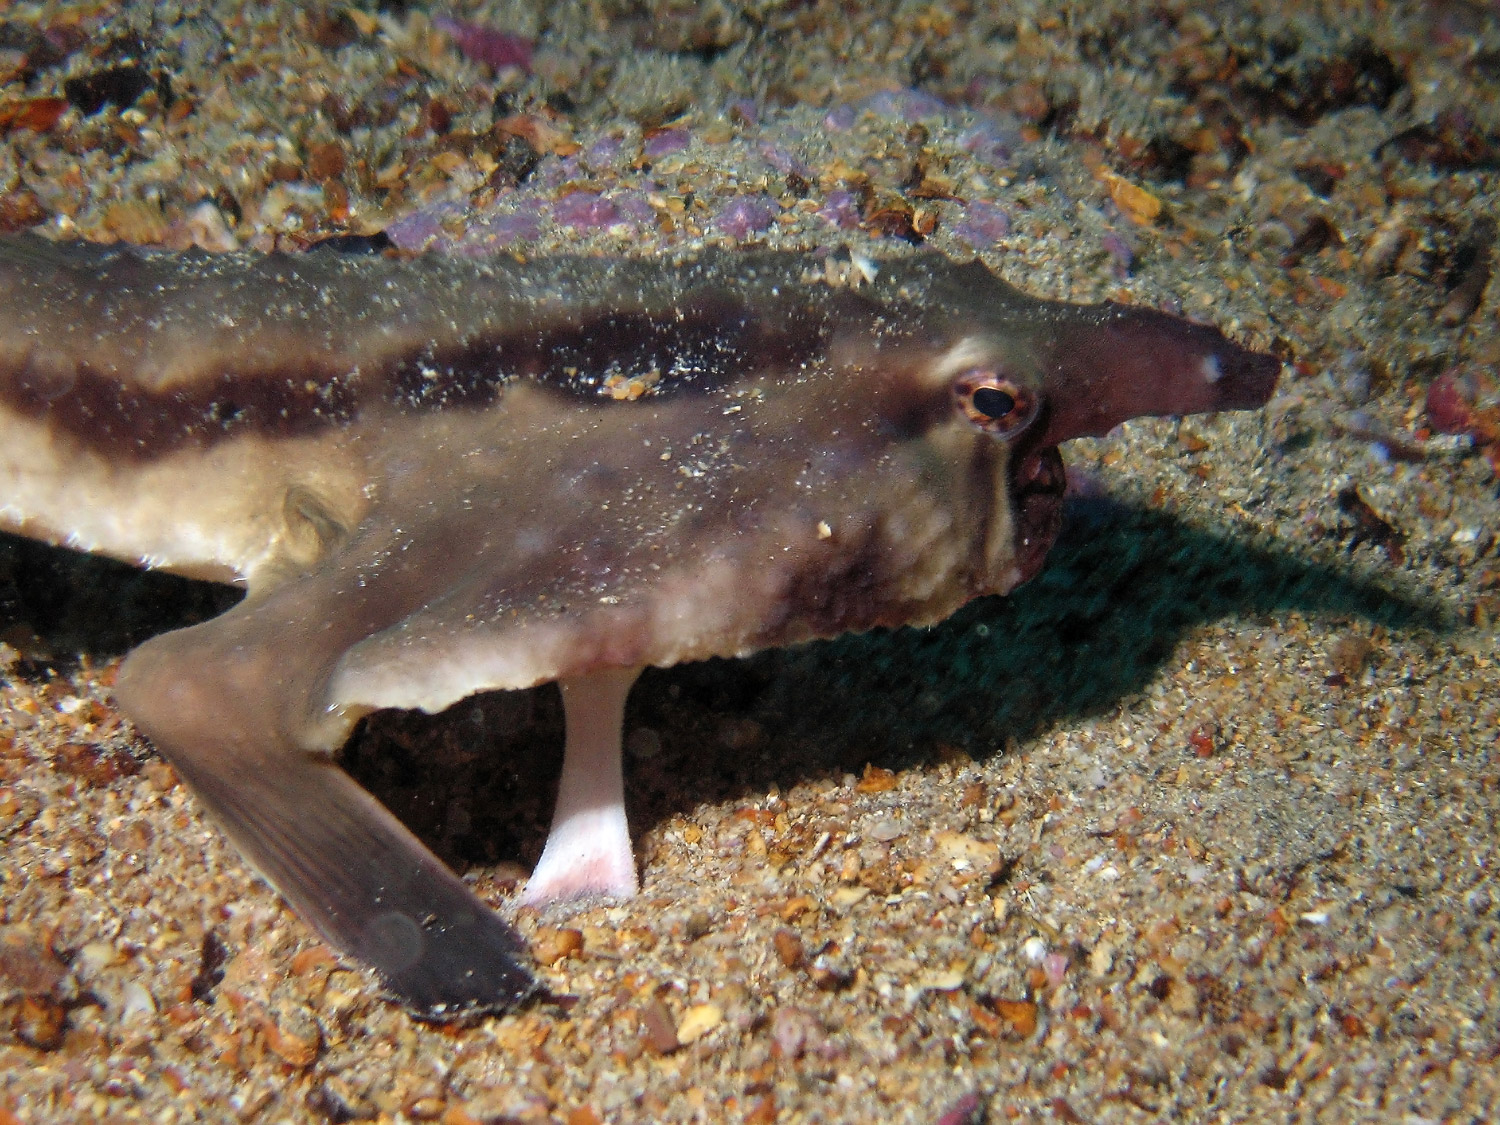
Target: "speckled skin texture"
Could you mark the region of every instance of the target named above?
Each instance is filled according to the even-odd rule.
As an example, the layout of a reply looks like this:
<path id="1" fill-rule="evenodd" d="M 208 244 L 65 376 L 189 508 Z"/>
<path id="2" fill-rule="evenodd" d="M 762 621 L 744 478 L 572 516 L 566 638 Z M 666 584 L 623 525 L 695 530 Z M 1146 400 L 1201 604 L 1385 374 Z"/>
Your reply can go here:
<path id="1" fill-rule="evenodd" d="M 819 256 L 709 254 L 684 263 L 578 258 L 536 262 L 168 256 L 46 246 L 24 238 L 0 245 L 0 434 L 11 438 L 0 506 L 11 526 L 193 574 L 223 567 L 249 583 L 249 600 L 217 621 L 150 641 L 126 662 L 117 688 L 124 708 L 212 807 L 257 868 L 333 942 L 379 968 L 397 993 L 428 1014 L 504 1006 L 529 991 L 511 934 L 395 820 L 328 762 L 362 715 L 385 706 L 439 711 L 471 693 L 563 680 L 581 694 L 594 677 L 891 626 L 933 624 L 980 594 L 1006 593 L 1037 571 L 1057 531 L 1064 478 L 1055 445 L 1140 415 L 1254 407 L 1268 400 L 1280 365 L 1207 329 L 1149 311 L 1029 300 L 976 263 L 961 267 L 930 255 L 881 263 L 873 280 L 835 285 Z M 563 784 L 554 839 L 579 839 L 560 860 L 552 849 L 527 891 L 532 900 L 635 889 L 618 769 L 621 694 L 611 694 L 609 735 L 568 750 L 603 762 L 616 779 L 603 795 Z M 609 842 L 572 813 L 602 803 L 617 810 Z M 87 530 L 110 520 L 114 537 L 90 543 Z"/>

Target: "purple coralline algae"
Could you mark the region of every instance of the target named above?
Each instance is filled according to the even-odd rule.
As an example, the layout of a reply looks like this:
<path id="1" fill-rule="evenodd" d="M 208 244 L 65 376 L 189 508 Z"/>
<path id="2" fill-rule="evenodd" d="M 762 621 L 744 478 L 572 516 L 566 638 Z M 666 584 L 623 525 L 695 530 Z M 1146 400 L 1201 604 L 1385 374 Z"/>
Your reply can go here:
<path id="1" fill-rule="evenodd" d="M 845 132 L 853 127 L 856 118 L 854 106 L 844 104 L 836 107 L 827 114 L 823 120 L 823 124 L 826 129 L 837 132 Z"/>
<path id="2" fill-rule="evenodd" d="M 507 68 L 515 68 L 530 73 L 532 64 L 533 43 L 524 37 L 490 28 L 484 25 L 443 16 L 435 16 L 432 21 L 434 27 L 448 35 L 466 58 L 488 66 L 497 71 Z"/>
<path id="3" fill-rule="evenodd" d="M 541 235 L 540 223 L 536 214 L 528 211 L 518 211 L 510 213 L 497 214 L 476 225 L 471 234 L 464 239 L 464 243 L 475 242 L 479 249 L 498 249 L 516 242 L 537 240 Z"/>
<path id="4" fill-rule="evenodd" d="M 467 203 L 448 201 L 406 215 L 391 224 L 384 232 L 395 247 L 406 252 L 428 251 L 469 256 L 481 256 L 501 251 L 515 243 L 536 240 L 542 235 L 535 196 L 508 195 L 504 197 L 504 209 L 478 213 Z"/>
<path id="5" fill-rule="evenodd" d="M 948 106 L 942 100 L 919 90 L 907 89 L 879 91 L 862 100 L 858 106 L 858 110 L 870 112 L 881 118 L 913 123 L 923 118 L 942 116 L 948 112 Z"/>
<path id="6" fill-rule="evenodd" d="M 551 207 L 552 217 L 559 225 L 578 231 L 607 228 L 623 225 L 636 226 L 647 224 L 653 219 L 654 212 L 642 193 L 637 191 L 621 191 L 607 196 L 593 191 L 574 191 L 558 199 Z"/>
<path id="7" fill-rule="evenodd" d="M 962 218 L 950 228 L 954 236 L 967 242 L 976 250 L 982 251 L 992 247 L 1008 235 L 1010 230 L 1010 220 L 1006 211 L 991 203 L 976 201 L 969 203 L 964 209 Z"/>
<path id="8" fill-rule="evenodd" d="M 811 181 L 815 174 L 808 165 L 786 149 L 768 141 L 763 141 L 758 146 L 759 153 L 773 169 L 784 175 L 795 174 Z"/>
<path id="9" fill-rule="evenodd" d="M 643 147 L 643 154 L 650 159 L 656 159 L 687 149 L 691 138 L 688 130 L 680 128 L 669 128 L 656 131 L 646 138 Z"/>
<path id="10" fill-rule="evenodd" d="M 1119 279 L 1124 279 L 1130 276 L 1135 260 L 1135 251 L 1133 245 L 1125 236 L 1111 229 L 1103 235 L 1102 244 L 1110 256 L 1112 273 Z"/>
<path id="11" fill-rule="evenodd" d="M 624 147 L 624 139 L 616 135 L 606 134 L 593 141 L 583 153 L 582 162 L 588 167 L 594 170 L 612 169 L 620 160 Z"/>
<path id="12" fill-rule="evenodd" d="M 859 225 L 860 217 L 857 199 L 853 193 L 840 189 L 828 193 L 823 206 L 819 209 L 818 214 L 837 228 L 846 230 L 855 228 Z"/>
<path id="13" fill-rule="evenodd" d="M 779 211 L 775 201 L 763 194 L 738 196 L 724 206 L 714 220 L 715 227 L 722 233 L 736 239 L 743 239 L 751 234 L 765 231 L 772 225 Z"/>
<path id="14" fill-rule="evenodd" d="M 958 139 L 959 147 L 974 156 L 976 160 L 993 168 L 1002 168 L 1009 165 L 1016 150 L 1022 142 L 1019 129 L 992 121 L 986 121 L 961 133 Z"/>
<path id="15" fill-rule="evenodd" d="M 552 208 L 553 218 L 560 225 L 580 230 L 608 227 L 620 222 L 622 218 L 621 212 L 613 201 L 596 192 L 578 191 L 569 194 L 556 201 Z"/>
<path id="16" fill-rule="evenodd" d="M 444 234 L 445 223 L 463 217 L 470 210 L 467 204 L 450 201 L 409 213 L 393 222 L 385 228 L 385 234 L 398 249 L 408 252 L 418 252 L 426 250 Z"/>

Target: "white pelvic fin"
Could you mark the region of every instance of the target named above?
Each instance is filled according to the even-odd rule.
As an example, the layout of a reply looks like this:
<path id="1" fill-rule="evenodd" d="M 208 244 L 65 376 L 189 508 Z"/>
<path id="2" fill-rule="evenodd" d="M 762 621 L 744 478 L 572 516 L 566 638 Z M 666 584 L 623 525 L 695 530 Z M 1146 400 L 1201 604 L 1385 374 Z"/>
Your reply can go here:
<path id="1" fill-rule="evenodd" d="M 521 902 L 534 905 L 595 895 L 627 897 L 637 893 L 638 882 L 624 805 L 622 733 L 625 700 L 641 669 L 619 669 L 561 681 L 566 723 L 565 757 L 552 825 L 542 856 L 523 892 Z"/>

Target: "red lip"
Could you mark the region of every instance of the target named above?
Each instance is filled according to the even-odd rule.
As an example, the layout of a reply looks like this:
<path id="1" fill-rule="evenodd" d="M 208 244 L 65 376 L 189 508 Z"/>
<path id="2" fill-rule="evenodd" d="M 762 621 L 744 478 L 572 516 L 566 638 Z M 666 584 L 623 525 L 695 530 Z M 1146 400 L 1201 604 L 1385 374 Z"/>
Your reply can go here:
<path id="1" fill-rule="evenodd" d="M 1061 527 L 1066 479 L 1066 471 L 1060 453 L 1054 445 L 1023 451 L 1014 463 L 1011 475 L 1011 501 L 1015 524 L 1015 551 L 1017 564 L 1022 574 L 1021 582 L 1028 581 L 1040 571 Z"/>

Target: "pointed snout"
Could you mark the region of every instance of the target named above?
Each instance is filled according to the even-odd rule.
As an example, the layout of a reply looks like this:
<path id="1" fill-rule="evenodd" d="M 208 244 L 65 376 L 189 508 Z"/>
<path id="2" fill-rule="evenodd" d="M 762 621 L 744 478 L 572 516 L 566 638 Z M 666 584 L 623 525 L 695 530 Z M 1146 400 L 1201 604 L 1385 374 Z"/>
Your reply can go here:
<path id="1" fill-rule="evenodd" d="M 1050 445 L 1076 437 L 1103 435 L 1125 420 L 1145 416 L 1171 416 L 1257 408 L 1268 402 L 1280 371 L 1280 361 L 1272 355 L 1243 348 L 1226 338 L 1219 330 L 1157 312 L 1110 304 L 1078 309 L 1058 319 L 1049 344 L 1043 377 L 1048 405 L 1047 427 L 1038 444 Z"/>

